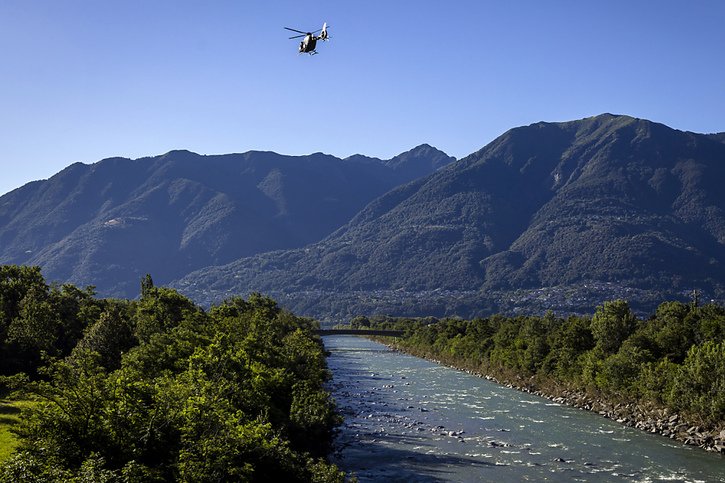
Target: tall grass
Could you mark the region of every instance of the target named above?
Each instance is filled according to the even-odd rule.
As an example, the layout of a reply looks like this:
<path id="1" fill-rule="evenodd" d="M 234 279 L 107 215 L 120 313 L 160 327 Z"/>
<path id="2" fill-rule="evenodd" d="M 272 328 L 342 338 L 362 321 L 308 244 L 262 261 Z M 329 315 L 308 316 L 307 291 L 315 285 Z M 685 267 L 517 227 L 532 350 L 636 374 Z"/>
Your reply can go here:
<path id="1" fill-rule="evenodd" d="M 16 436 L 11 429 L 20 422 L 20 417 L 22 409 L 32 404 L 32 401 L 26 400 L 16 400 L 0 399 L 0 464 L 12 455 L 18 443 Z"/>

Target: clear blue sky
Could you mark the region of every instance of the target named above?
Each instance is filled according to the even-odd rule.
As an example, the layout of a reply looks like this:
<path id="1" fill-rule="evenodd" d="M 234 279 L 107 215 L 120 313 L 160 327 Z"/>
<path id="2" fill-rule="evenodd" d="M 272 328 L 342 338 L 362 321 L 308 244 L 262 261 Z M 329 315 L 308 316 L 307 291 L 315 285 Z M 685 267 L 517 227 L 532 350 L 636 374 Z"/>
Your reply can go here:
<path id="1" fill-rule="evenodd" d="M 424 142 L 460 158 L 484 146 L 509 128 L 539 121 L 564 121 L 610 112 L 651 119 L 679 129 L 700 132 L 725 132 L 725 1 L 564 1 L 408 0 L 260 1 L 228 0 L 1 0 L 0 5 L 0 194 L 33 180 L 47 178 L 75 161 L 90 163 L 112 156 L 136 158 L 183 148 L 206 154 L 267 150 L 296 155 L 320 151 L 342 157 L 360 153 L 387 159 Z M 330 26 L 331 41 L 318 47 L 319 56 L 297 55 L 297 44 L 283 28 L 318 29 L 325 20 Z"/>

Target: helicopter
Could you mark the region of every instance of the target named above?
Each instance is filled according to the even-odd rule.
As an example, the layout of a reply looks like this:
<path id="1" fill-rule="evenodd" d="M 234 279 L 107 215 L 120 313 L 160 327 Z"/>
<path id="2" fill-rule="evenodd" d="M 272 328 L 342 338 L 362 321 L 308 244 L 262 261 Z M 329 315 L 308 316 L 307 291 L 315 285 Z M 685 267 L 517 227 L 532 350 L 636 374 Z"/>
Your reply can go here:
<path id="1" fill-rule="evenodd" d="M 329 37 L 327 31 L 327 25 L 325 21 L 322 28 L 313 32 L 305 32 L 287 27 L 284 27 L 285 29 L 302 34 L 294 36 L 288 38 L 293 39 L 304 37 L 299 46 L 299 53 L 308 53 L 311 55 L 317 54 L 315 48 L 318 40 L 326 41 Z M 319 31 L 319 36 L 314 35 Z"/>

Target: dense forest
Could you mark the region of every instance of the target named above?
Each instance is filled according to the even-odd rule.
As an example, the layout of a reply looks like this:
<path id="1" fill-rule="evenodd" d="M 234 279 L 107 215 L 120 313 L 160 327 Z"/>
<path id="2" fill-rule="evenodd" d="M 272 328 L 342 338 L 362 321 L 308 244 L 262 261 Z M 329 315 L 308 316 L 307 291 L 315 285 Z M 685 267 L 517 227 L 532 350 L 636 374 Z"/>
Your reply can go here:
<path id="1" fill-rule="evenodd" d="M 549 394 L 565 394 L 568 390 L 583 393 L 594 399 L 608 401 L 610 406 L 633 403 L 643 408 L 662 409 L 679 425 L 678 431 L 686 432 L 690 423 L 718 434 L 725 426 L 725 307 L 710 304 L 702 306 L 677 302 L 662 303 L 654 315 L 645 320 L 637 318 L 624 300 L 615 300 L 602 304 L 591 317 L 571 316 L 562 319 L 550 313 L 542 317 L 523 316 L 513 317 L 495 316 L 471 320 L 451 319 L 394 319 L 357 317 L 351 322 L 356 326 L 406 330 L 405 336 L 397 340 L 396 345 L 407 352 L 494 377 L 521 387 Z"/>
<path id="2" fill-rule="evenodd" d="M 339 417 L 324 385 L 329 378 L 322 342 L 313 332 L 317 323 L 280 309 L 273 300 L 253 293 L 248 299 L 232 298 L 205 311 L 172 289 L 155 287 L 149 275 L 141 281 L 141 298 L 133 301 L 95 298 L 93 288 L 80 289 L 72 285 L 48 286 L 38 267 L 0 266 L 0 397 L 31 400 L 16 430 L 20 442 L 14 454 L 0 465 L 0 482 L 31 481 L 122 482 L 183 481 L 345 481 L 342 472 L 325 461 Z"/>

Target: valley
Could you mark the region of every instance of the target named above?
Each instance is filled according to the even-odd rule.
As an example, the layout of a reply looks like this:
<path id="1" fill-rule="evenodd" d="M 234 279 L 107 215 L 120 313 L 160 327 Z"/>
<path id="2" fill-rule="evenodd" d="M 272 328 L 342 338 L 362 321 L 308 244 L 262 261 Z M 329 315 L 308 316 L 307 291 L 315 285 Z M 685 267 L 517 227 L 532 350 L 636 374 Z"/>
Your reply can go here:
<path id="1" fill-rule="evenodd" d="M 110 158 L 91 165 L 75 164 L 47 180 L 31 183 L 0 197 L 0 263 L 38 265 L 50 281 L 94 286 L 100 296 L 137 298 L 139 280 L 148 272 L 157 283 L 168 284 L 208 308 L 232 295 L 269 294 L 295 312 L 329 322 L 359 314 L 459 316 L 470 317 L 496 313 L 587 313 L 605 300 L 627 298 L 638 313 L 649 313 L 663 300 L 689 300 L 696 290 L 704 301 L 725 301 L 725 197 L 718 180 L 725 179 L 725 144 L 720 136 L 679 131 L 657 123 L 622 115 L 604 114 L 575 121 L 533 124 L 509 130 L 478 151 L 458 160 L 425 143 L 386 161 L 359 155 L 341 159 L 320 153 L 297 157 L 262 151 L 206 157 L 183 150 L 141 159 Z"/>

